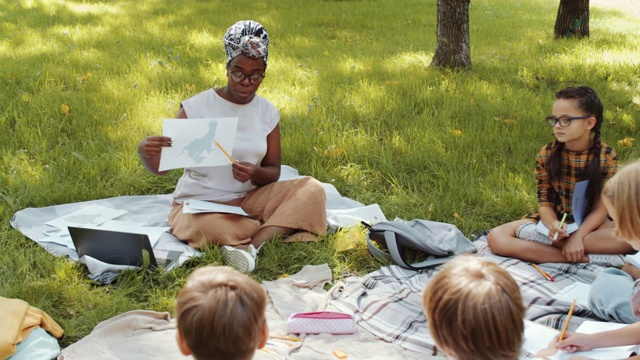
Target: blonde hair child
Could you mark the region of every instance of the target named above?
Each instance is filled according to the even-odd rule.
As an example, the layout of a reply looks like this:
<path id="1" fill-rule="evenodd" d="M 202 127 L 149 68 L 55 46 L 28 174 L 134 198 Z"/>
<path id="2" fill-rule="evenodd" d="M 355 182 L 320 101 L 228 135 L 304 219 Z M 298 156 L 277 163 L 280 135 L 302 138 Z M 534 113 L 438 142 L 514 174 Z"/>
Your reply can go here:
<path id="1" fill-rule="evenodd" d="M 514 360 L 519 356 L 523 339 L 525 310 L 518 285 L 508 272 L 496 264 L 471 255 L 454 258 L 432 278 L 424 292 L 423 303 L 430 331 L 438 347 L 451 358 L 459 360 Z"/>
<path id="2" fill-rule="evenodd" d="M 603 199 L 606 207 L 609 213 L 615 220 L 617 236 L 631 245 L 636 250 L 640 250 L 640 161 L 638 160 L 627 165 L 605 185 L 603 192 Z M 624 216 L 619 215 L 624 214 Z"/>
<path id="3" fill-rule="evenodd" d="M 636 250 L 640 250 L 640 161 L 636 161 L 624 167 L 612 178 L 607 183 L 603 191 L 603 199 L 610 216 L 614 218 L 617 236 L 627 242 Z M 555 347 L 569 352 L 589 350 L 594 348 L 640 344 L 640 321 L 620 329 L 593 334 L 568 333 L 564 340 L 558 342 Z M 640 313 L 639 299 L 640 295 L 639 281 L 635 281 L 631 303 L 634 314 Z M 640 356 L 635 356 L 634 359 L 640 359 Z"/>
<path id="4" fill-rule="evenodd" d="M 256 349 L 264 347 L 268 337 L 268 328 L 265 317 L 266 299 L 266 292 L 256 281 L 230 267 L 206 266 L 194 271 L 187 279 L 186 283 L 177 296 L 175 311 L 177 322 L 177 341 L 181 352 L 185 355 L 191 355 L 198 360 L 211 360 L 218 359 L 231 360 L 235 359 L 239 360 L 252 359 Z"/>

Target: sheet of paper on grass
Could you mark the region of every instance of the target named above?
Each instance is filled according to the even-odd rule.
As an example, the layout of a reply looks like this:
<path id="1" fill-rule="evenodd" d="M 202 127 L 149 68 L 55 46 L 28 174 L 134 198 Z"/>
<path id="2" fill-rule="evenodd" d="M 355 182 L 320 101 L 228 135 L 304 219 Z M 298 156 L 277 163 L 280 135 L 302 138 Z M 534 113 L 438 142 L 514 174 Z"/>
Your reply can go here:
<path id="1" fill-rule="evenodd" d="M 76 250 L 74 245 L 70 236 L 67 231 L 67 234 L 62 234 L 58 236 L 51 236 L 44 238 L 38 240 L 38 242 L 44 242 L 55 243 L 60 245 L 65 246 L 73 250 Z"/>
<path id="2" fill-rule="evenodd" d="M 172 138 L 172 147 L 162 147 L 159 169 L 161 171 L 178 168 L 195 167 L 230 166 L 229 160 L 222 150 L 214 142 L 218 142 L 229 154 L 232 154 L 238 119 L 234 117 L 227 118 L 185 119 L 163 119 L 163 135 Z"/>
<path id="3" fill-rule="evenodd" d="M 551 297 L 570 303 L 576 298 L 576 304 L 589 308 L 589 294 L 591 286 L 592 285 L 580 282 L 574 282 L 574 283 L 563 288 Z"/>
<path id="4" fill-rule="evenodd" d="M 557 330 L 525 319 L 525 329 L 524 340 L 522 348 L 526 351 L 534 355 L 540 350 L 548 348 L 551 343 L 560 332 Z M 615 347 L 596 349 L 588 351 L 569 353 L 559 350 L 554 354 L 547 357 L 551 360 L 563 360 L 568 359 L 574 355 L 579 355 L 596 360 L 620 359 L 629 357 L 633 352 L 637 350 L 637 346 L 621 346 Z M 627 326 L 627 324 L 612 323 L 592 321 L 584 321 L 576 330 L 576 332 L 587 333 L 595 333 L 614 329 Z"/>
<path id="5" fill-rule="evenodd" d="M 60 232 L 55 229 L 66 231 L 68 236 L 67 226 L 99 225 L 106 221 L 114 219 L 128 212 L 124 210 L 118 210 L 94 204 L 88 206 L 71 213 L 47 222 L 44 224 L 57 228 L 50 230 L 50 233 L 44 232 L 48 235 L 53 235 Z"/>
<path id="6" fill-rule="evenodd" d="M 574 187 L 572 198 L 572 211 L 573 217 L 575 221 L 574 223 L 567 224 L 567 233 L 571 234 L 571 233 L 575 232 L 582 223 L 584 219 L 584 214 L 586 210 L 586 193 L 588 182 L 588 180 L 584 180 L 576 183 Z M 544 235 L 548 236 L 550 230 L 540 221 L 539 221 L 536 228 L 538 232 L 542 233 Z"/>
<path id="7" fill-rule="evenodd" d="M 183 213 L 189 213 L 193 214 L 200 213 L 227 213 L 236 214 L 244 216 L 249 216 L 241 207 L 222 204 L 206 201 L 197 200 L 193 199 L 187 199 L 183 204 Z"/>
<path id="8" fill-rule="evenodd" d="M 118 210 L 94 204 L 88 206 L 45 223 L 51 227 L 43 232 L 47 237 L 39 240 L 41 242 L 50 242 L 59 244 L 75 250 L 73 243 L 68 230 L 68 226 L 82 227 L 91 226 L 97 226 L 110 220 L 114 219 L 127 213 L 125 210 Z"/>

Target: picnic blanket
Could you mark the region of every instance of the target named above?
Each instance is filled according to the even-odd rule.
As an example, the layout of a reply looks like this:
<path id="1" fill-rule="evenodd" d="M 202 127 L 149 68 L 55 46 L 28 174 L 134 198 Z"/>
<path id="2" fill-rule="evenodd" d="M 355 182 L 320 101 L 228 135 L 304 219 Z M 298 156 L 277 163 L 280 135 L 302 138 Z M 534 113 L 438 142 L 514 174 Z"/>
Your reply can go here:
<path id="1" fill-rule="evenodd" d="M 124 196 L 37 208 L 26 208 L 15 213 L 10 221 L 10 225 L 38 244 L 53 255 L 58 256 L 66 256 L 73 260 L 79 260 L 87 265 L 90 279 L 106 284 L 110 283 L 123 267 L 111 266 L 94 259 L 79 259 L 76 251 L 69 247 L 49 241 L 48 234 L 53 228 L 45 223 L 66 215 L 81 211 L 93 205 L 99 205 L 107 208 L 126 211 L 126 213 L 116 218 L 117 222 L 143 227 L 168 228 L 167 221 L 172 201 L 172 194 L 156 195 Z M 333 228 L 353 226 L 363 221 L 374 223 L 386 220 L 385 216 L 377 204 L 365 205 L 352 199 L 342 196 L 334 186 L 328 183 L 323 183 L 327 199 L 326 204 L 328 224 Z M 180 241 L 168 232 L 161 235 L 153 247 L 156 258 L 163 259 L 163 254 L 181 254 L 173 265 L 177 267 L 193 256 L 197 256 L 201 253 Z M 280 181 L 301 177 L 296 169 L 282 165 Z"/>
<path id="2" fill-rule="evenodd" d="M 376 337 L 359 327 L 355 334 L 347 335 L 335 335 L 325 334 L 300 336 L 299 341 L 286 340 L 281 338 L 295 336 L 286 334 L 286 321 L 290 313 L 303 311 L 336 310 L 327 301 L 327 293 L 322 287 L 333 279 L 328 264 L 305 266 L 299 273 L 273 281 L 266 281 L 262 284 L 268 293 L 269 299 L 267 306 L 267 321 L 269 325 L 270 338 L 265 349 L 256 351 L 254 360 L 285 359 L 325 360 L 334 358 L 333 350 L 339 349 L 347 353 L 349 359 L 425 359 L 424 354 L 406 350 Z M 193 358 L 180 355 L 175 339 L 176 331 L 176 322 L 168 313 L 141 310 L 137 310 L 115 316 L 98 324 L 91 333 L 79 341 L 62 350 L 58 360 L 95 359 L 124 360 Z M 433 357 L 434 360 L 445 359 L 444 357 Z"/>
<path id="3" fill-rule="evenodd" d="M 394 265 L 381 268 L 364 276 L 350 277 L 335 285 L 329 290 L 328 300 L 331 305 L 342 311 L 353 312 L 359 326 L 378 337 L 412 351 L 426 353 L 430 353 L 434 343 L 429 333 L 425 315 L 422 308 L 422 292 L 430 279 L 443 265 L 417 272 Z M 527 311 L 526 318 L 534 322 L 557 329 L 561 328 L 572 303 L 552 298 L 555 293 L 577 281 L 590 284 L 604 267 L 596 264 L 576 264 L 550 263 L 540 264 L 541 268 L 555 278 L 555 282 L 551 282 L 542 277 L 529 263 L 515 259 L 503 257 L 493 254 L 488 247 L 485 236 L 481 236 L 473 242 L 479 251 L 476 255 L 499 264 L 511 274 L 519 285 Z M 588 307 L 577 305 L 568 330 L 574 330 L 586 319 L 599 319 Z"/>
<path id="4" fill-rule="evenodd" d="M 323 287 L 331 282 L 331 271 L 326 264 L 305 266 L 298 274 L 273 281 L 262 282 L 268 294 L 267 319 L 272 336 L 291 336 L 286 333 L 286 320 L 293 312 L 327 310 L 347 312 L 355 316 L 358 332 L 350 335 L 302 335 L 300 343 L 271 338 L 265 350 L 256 352 L 254 359 L 333 359 L 332 350 L 339 349 L 346 352 L 350 359 L 382 358 L 387 359 L 446 359 L 442 354 L 432 355 L 433 344 L 422 307 L 422 292 L 430 279 L 442 266 L 420 271 L 407 270 L 394 265 L 384 267 L 363 276 L 352 276 L 335 283 L 327 292 Z M 64 350 L 59 360 L 80 359 L 85 351 L 92 351 L 95 359 L 129 359 L 132 355 L 127 349 L 131 346 L 145 351 L 135 353 L 136 359 L 173 358 L 178 350 L 174 348 L 175 322 L 167 313 L 137 311 L 119 315 L 98 325 L 90 335 Z M 592 264 L 570 264 L 548 263 L 539 265 L 557 281 L 552 283 L 544 278 L 527 262 L 495 255 L 489 250 L 485 237 L 481 236 L 474 243 L 478 250 L 476 255 L 498 264 L 512 275 L 520 287 L 527 310 L 526 319 L 557 329 L 563 325 L 571 303 L 553 298 L 558 291 L 576 282 L 591 283 L 604 266 Z M 577 305 L 569 326 L 573 331 L 585 320 L 598 318 L 585 306 Z"/>
<path id="5" fill-rule="evenodd" d="M 311 338 L 306 338 L 302 346 L 293 351 L 291 344 L 286 345 L 286 358 L 327 358 L 327 348 L 340 345 L 370 359 L 371 354 L 388 353 L 388 359 L 422 357 L 432 352 L 433 340 L 429 335 L 425 317 L 421 303 L 421 293 L 432 275 L 441 268 L 436 267 L 418 272 L 404 269 L 397 266 L 387 266 L 366 275 L 349 277 L 334 285 L 327 294 L 324 290 L 307 288 L 303 294 L 291 295 L 297 292 L 281 283 L 264 284 L 270 293 L 272 321 L 276 326 L 271 329 L 284 331 L 283 322 L 287 314 L 293 311 L 309 311 L 323 309 L 343 311 L 354 314 L 360 331 L 356 334 L 335 338 L 331 335 L 321 335 Z M 554 294 L 577 281 L 590 284 L 604 267 L 596 264 L 578 264 L 550 263 L 540 264 L 541 268 L 555 278 L 555 282 L 548 282 L 527 262 L 495 255 L 488 248 L 485 236 L 479 236 L 474 243 L 478 250 L 477 255 L 495 262 L 510 272 L 519 285 L 527 308 L 527 319 L 559 330 L 563 323 L 571 303 L 553 298 Z M 47 227 L 46 222 L 94 204 L 128 211 L 117 220 L 141 226 L 166 227 L 168 214 L 171 207 L 171 194 L 163 195 L 125 196 L 39 208 L 29 208 L 16 212 L 10 222 L 12 226 L 56 256 L 67 256 L 72 259 L 77 259 L 76 251 L 61 245 L 45 242 Z M 362 220 L 372 223 L 386 220 L 377 204 L 366 205 L 342 196 L 331 184 L 324 184 L 327 195 L 327 214 L 330 227 L 345 227 L 357 224 Z M 154 247 L 154 251 L 177 251 L 182 253 L 178 266 L 182 261 L 200 254 L 168 233 L 164 233 Z M 577 306 L 569 326 L 570 331 L 578 327 L 585 319 L 597 319 L 594 313 L 585 306 Z M 91 273 L 95 280 L 108 283 L 116 273 L 107 271 L 101 274 Z M 283 166 L 281 181 L 299 176 L 295 169 Z M 394 346 L 375 350 L 372 344 L 390 344 Z M 159 316 L 164 321 L 170 321 L 167 314 Z M 359 349 L 359 341 L 368 344 Z M 155 313 L 151 318 L 157 321 L 158 317 Z"/>

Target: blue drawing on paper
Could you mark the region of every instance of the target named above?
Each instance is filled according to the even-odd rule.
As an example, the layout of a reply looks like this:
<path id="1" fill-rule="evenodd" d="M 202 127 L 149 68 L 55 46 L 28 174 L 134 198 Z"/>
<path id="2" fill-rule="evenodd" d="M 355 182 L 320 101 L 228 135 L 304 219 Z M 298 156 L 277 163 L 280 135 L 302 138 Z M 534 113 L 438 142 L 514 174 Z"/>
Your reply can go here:
<path id="1" fill-rule="evenodd" d="M 200 164 L 204 160 L 205 156 L 204 154 L 212 155 L 215 146 L 214 142 L 216 131 L 217 125 L 217 121 L 208 121 L 209 129 L 205 135 L 192 141 L 185 146 L 180 154 L 182 154 L 186 152 L 188 157 L 192 159 L 196 164 Z"/>

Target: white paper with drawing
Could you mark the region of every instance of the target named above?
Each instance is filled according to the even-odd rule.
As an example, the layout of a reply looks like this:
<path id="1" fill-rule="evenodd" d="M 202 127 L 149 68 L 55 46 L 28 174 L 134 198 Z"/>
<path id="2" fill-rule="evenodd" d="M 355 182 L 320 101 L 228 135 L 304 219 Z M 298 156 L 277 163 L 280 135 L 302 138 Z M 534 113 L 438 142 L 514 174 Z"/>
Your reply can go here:
<path id="1" fill-rule="evenodd" d="M 576 231 L 584 219 L 584 215 L 586 210 L 586 193 L 588 182 L 588 180 L 584 180 L 576 183 L 574 187 L 572 198 L 572 213 L 575 222 L 567 225 L 567 233 L 571 234 Z M 538 232 L 548 236 L 549 231 L 547 227 L 540 221 L 539 221 L 536 228 Z"/>
<path id="2" fill-rule="evenodd" d="M 214 142 L 219 142 L 221 147 L 231 154 L 233 149 L 238 120 L 235 116 L 227 118 L 187 119 L 163 119 L 163 135 L 172 138 L 172 146 L 162 148 L 159 169 L 161 171 L 178 168 L 195 167 L 229 166 L 229 160 L 224 153 Z"/>

